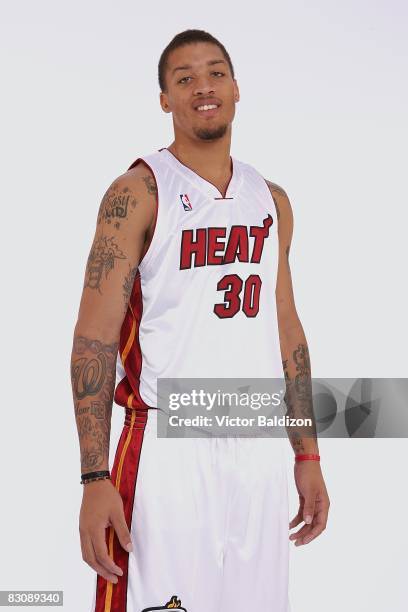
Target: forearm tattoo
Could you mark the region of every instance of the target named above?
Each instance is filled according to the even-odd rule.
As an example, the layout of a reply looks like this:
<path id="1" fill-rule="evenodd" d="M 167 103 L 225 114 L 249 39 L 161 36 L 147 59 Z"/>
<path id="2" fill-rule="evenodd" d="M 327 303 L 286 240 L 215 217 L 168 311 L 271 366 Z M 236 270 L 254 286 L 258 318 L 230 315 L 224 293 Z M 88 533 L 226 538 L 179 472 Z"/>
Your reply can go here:
<path id="1" fill-rule="evenodd" d="M 98 339 L 91 339 L 80 335 L 74 337 L 71 361 L 71 380 L 81 455 L 81 469 L 82 473 L 99 469 L 108 469 L 110 436 L 112 405 L 116 379 L 116 362 L 119 343 L 105 344 Z"/>
<path id="2" fill-rule="evenodd" d="M 305 452 L 304 439 L 307 438 L 317 439 L 315 418 L 313 408 L 311 372 L 309 353 L 307 344 L 299 343 L 292 353 L 292 360 L 283 360 L 283 366 L 285 379 L 286 391 L 284 399 L 287 408 L 286 417 L 295 418 L 310 419 L 312 424 L 300 426 L 290 426 L 286 428 L 290 440 L 295 453 Z M 294 373 L 291 377 L 290 372 Z"/>

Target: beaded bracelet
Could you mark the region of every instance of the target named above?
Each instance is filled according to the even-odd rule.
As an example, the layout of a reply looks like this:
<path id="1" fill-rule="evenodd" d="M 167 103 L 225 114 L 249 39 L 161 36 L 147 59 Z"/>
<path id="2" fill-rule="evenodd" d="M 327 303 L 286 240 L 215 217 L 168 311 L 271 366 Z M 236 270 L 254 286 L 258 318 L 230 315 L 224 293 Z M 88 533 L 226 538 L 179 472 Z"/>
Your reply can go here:
<path id="1" fill-rule="evenodd" d="M 295 456 L 295 460 L 296 462 L 298 461 L 311 460 L 320 461 L 320 455 L 316 454 L 300 454 Z"/>
<path id="2" fill-rule="evenodd" d="M 110 474 L 109 470 L 101 470 L 103 471 L 98 471 L 86 473 L 81 475 L 81 479 L 80 484 L 85 484 L 89 482 L 106 479 L 110 479 Z"/>

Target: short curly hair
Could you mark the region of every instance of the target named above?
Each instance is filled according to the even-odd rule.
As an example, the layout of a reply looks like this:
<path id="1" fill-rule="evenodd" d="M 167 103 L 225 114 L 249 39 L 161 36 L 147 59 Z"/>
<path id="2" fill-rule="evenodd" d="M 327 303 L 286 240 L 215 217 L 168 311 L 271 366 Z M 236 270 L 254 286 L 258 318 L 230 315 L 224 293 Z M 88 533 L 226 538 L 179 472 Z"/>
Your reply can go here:
<path id="1" fill-rule="evenodd" d="M 218 46 L 223 54 L 229 66 L 233 79 L 234 77 L 234 68 L 230 56 L 222 43 L 209 33 L 203 30 L 193 29 L 188 29 L 176 35 L 170 42 L 163 51 L 160 57 L 158 65 L 158 80 L 161 91 L 166 92 L 166 86 L 165 73 L 169 54 L 176 49 L 189 44 L 200 42 L 205 42 L 214 44 Z"/>

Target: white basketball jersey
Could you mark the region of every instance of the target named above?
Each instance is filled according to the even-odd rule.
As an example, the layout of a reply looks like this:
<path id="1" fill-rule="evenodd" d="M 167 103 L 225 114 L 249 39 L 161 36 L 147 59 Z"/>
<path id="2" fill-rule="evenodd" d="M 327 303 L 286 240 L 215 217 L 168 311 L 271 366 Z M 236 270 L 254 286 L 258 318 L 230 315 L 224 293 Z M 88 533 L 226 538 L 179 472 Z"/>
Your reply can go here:
<path id="1" fill-rule="evenodd" d="M 279 339 L 275 293 L 278 263 L 277 215 L 272 197 L 265 180 L 252 166 L 232 158 L 233 172 L 224 198 L 215 186 L 182 163 L 168 149 L 164 148 L 157 152 L 138 158 L 128 169 L 143 161 L 151 170 L 157 183 L 157 216 L 151 243 L 138 268 L 126 316 L 122 325 L 117 370 L 119 382 L 115 391 L 115 402 L 128 407 L 157 407 L 157 378 L 259 378 L 284 377 Z"/>

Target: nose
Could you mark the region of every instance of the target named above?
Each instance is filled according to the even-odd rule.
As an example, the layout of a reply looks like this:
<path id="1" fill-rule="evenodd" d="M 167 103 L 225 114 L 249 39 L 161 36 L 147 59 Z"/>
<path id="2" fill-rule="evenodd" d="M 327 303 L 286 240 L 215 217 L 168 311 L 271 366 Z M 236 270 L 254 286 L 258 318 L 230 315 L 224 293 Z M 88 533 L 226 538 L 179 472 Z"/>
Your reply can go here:
<path id="1" fill-rule="evenodd" d="M 202 76 L 196 80 L 196 82 L 194 90 L 194 94 L 199 95 L 204 95 L 213 94 L 215 93 L 214 84 L 210 82 L 210 81 L 206 76 Z"/>

